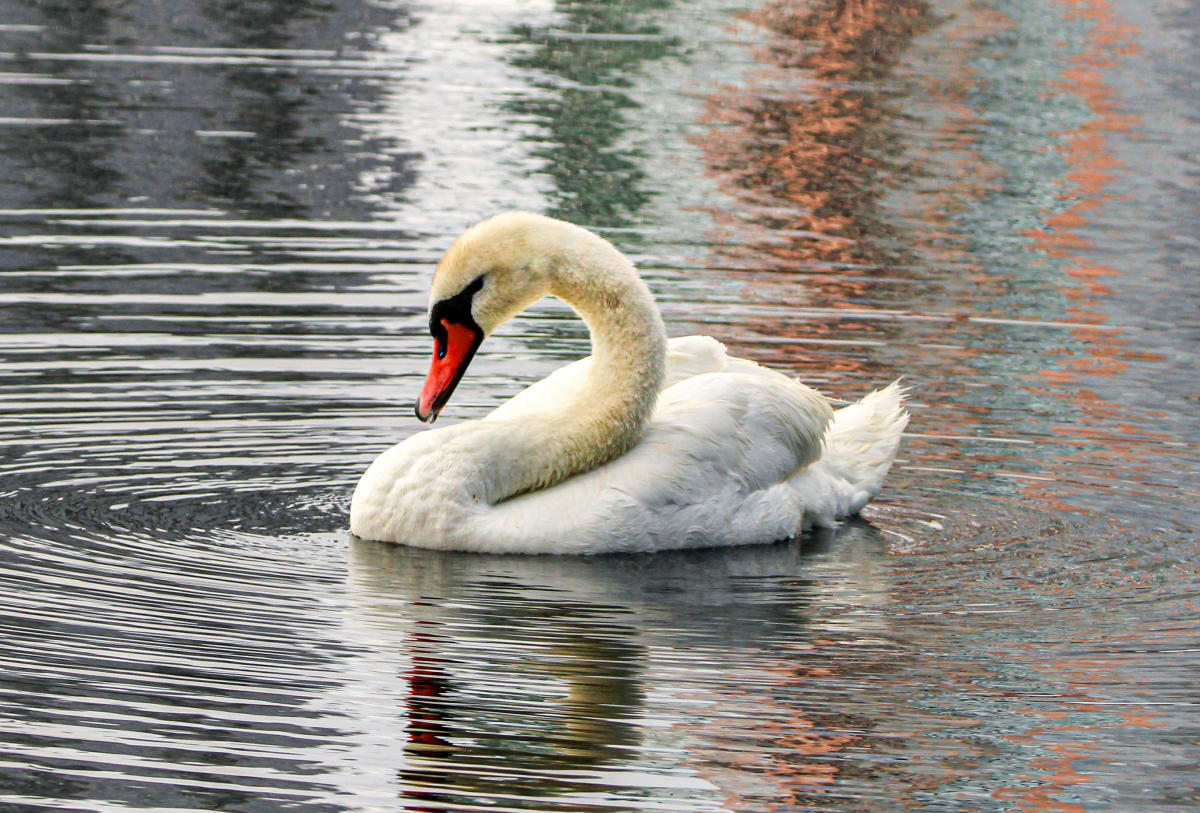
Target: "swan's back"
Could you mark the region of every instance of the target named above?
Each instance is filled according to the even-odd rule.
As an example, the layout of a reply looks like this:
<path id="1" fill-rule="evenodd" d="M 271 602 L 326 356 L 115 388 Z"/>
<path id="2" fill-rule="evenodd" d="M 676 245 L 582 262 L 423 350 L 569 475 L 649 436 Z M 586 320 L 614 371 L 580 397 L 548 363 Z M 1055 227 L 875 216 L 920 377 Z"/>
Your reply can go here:
<path id="1" fill-rule="evenodd" d="M 642 439 L 631 451 L 607 464 L 546 489 L 524 494 L 488 508 L 478 516 L 478 531 L 488 550 L 536 552 L 632 551 L 752 543 L 794 536 L 803 521 L 804 507 L 785 494 L 787 480 L 822 456 L 822 441 L 832 413 L 826 400 L 818 393 L 778 373 L 741 360 L 725 358 L 719 342 L 691 337 L 675 348 L 680 354 L 671 385 L 664 389 Z M 568 386 L 572 377 L 559 373 L 543 381 L 539 400 L 558 386 Z M 736 371 L 695 372 L 708 366 L 730 367 Z M 518 419 L 515 409 L 506 416 L 493 414 L 488 420 Z"/>
<path id="2" fill-rule="evenodd" d="M 664 391 L 688 378 L 708 373 L 723 372 L 738 372 L 753 375 L 786 377 L 755 363 L 728 355 L 724 344 L 709 336 L 694 335 L 669 339 L 667 344 L 666 369 L 662 387 Z M 593 357 L 589 356 L 557 369 L 512 397 L 483 418 L 484 421 L 506 420 L 543 413 L 547 405 L 565 402 L 583 385 L 591 369 Z"/>

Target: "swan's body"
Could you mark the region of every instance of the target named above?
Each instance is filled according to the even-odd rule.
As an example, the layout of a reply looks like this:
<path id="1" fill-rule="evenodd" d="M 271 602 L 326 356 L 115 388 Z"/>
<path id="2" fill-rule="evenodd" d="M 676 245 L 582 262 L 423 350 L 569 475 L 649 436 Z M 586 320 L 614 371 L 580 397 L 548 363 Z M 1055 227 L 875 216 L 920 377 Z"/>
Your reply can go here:
<path id="1" fill-rule="evenodd" d="M 439 341 L 418 409 L 419 418 L 436 417 L 485 334 L 546 293 L 571 303 L 591 328 L 594 353 L 524 390 L 483 419 L 416 434 L 379 455 L 358 484 L 351 505 L 351 531 L 361 537 L 433 548 L 498 552 L 596 553 L 768 542 L 790 537 L 809 525 L 829 526 L 859 510 L 876 494 L 893 459 L 907 418 L 896 383 L 836 412 L 819 392 L 747 360 L 729 357 L 719 342 L 701 335 L 667 341 L 656 305 L 631 264 L 614 247 L 582 228 L 547 218 L 520 213 L 493 217 L 462 235 L 439 265 L 433 284 L 431 327 Z"/>

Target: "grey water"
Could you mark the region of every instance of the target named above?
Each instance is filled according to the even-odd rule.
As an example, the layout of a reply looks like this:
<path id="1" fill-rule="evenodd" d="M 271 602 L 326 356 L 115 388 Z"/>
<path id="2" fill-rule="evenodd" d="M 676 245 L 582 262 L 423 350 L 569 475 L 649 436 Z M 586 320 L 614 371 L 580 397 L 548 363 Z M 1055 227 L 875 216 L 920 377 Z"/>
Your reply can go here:
<path id="1" fill-rule="evenodd" d="M 0 810 L 305 811 L 1191 811 L 1200 808 L 1200 463 L 1200 6 L 1186 0 L 138 0 L 0 0 Z M 854 398 L 903 374 L 912 388 L 912 422 L 883 495 L 838 531 L 760 547 L 590 558 L 450 555 L 353 539 L 346 530 L 350 491 L 376 453 L 420 429 L 410 412 L 430 354 L 425 291 L 439 253 L 471 222 L 514 207 L 560 216 L 599 230 L 635 259 L 660 301 L 671 334 L 707 333 L 838 398 Z M 586 330 L 563 305 L 546 301 L 488 341 L 442 420 L 474 418 L 588 349 Z"/>

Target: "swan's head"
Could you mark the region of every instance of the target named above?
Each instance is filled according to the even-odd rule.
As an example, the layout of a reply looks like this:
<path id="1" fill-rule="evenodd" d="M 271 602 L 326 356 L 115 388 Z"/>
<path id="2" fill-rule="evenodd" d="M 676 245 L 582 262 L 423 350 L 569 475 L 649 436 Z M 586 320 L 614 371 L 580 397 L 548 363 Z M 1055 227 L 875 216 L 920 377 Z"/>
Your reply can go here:
<path id="1" fill-rule="evenodd" d="M 431 288 L 429 327 L 435 341 L 432 364 L 416 405 L 416 416 L 423 422 L 433 422 L 457 386 L 480 344 L 495 328 L 549 293 L 556 249 L 571 239 L 573 232 L 588 233 L 568 223 L 537 215 L 517 212 L 499 215 L 479 223 L 457 238 L 438 265 Z"/>

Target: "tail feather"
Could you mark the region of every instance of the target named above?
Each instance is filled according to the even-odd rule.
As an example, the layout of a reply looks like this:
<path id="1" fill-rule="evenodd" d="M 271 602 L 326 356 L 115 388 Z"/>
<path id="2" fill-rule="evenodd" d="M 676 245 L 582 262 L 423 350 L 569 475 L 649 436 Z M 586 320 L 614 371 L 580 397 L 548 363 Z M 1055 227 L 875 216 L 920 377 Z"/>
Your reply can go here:
<path id="1" fill-rule="evenodd" d="M 808 495 L 809 512 L 805 518 L 805 525 L 835 526 L 838 519 L 858 513 L 881 490 L 883 481 L 895 458 L 909 415 L 903 404 L 908 387 L 897 381 L 884 388 L 873 392 L 856 402 L 835 411 L 824 438 L 824 451 L 820 459 L 795 478 L 795 485 Z"/>

